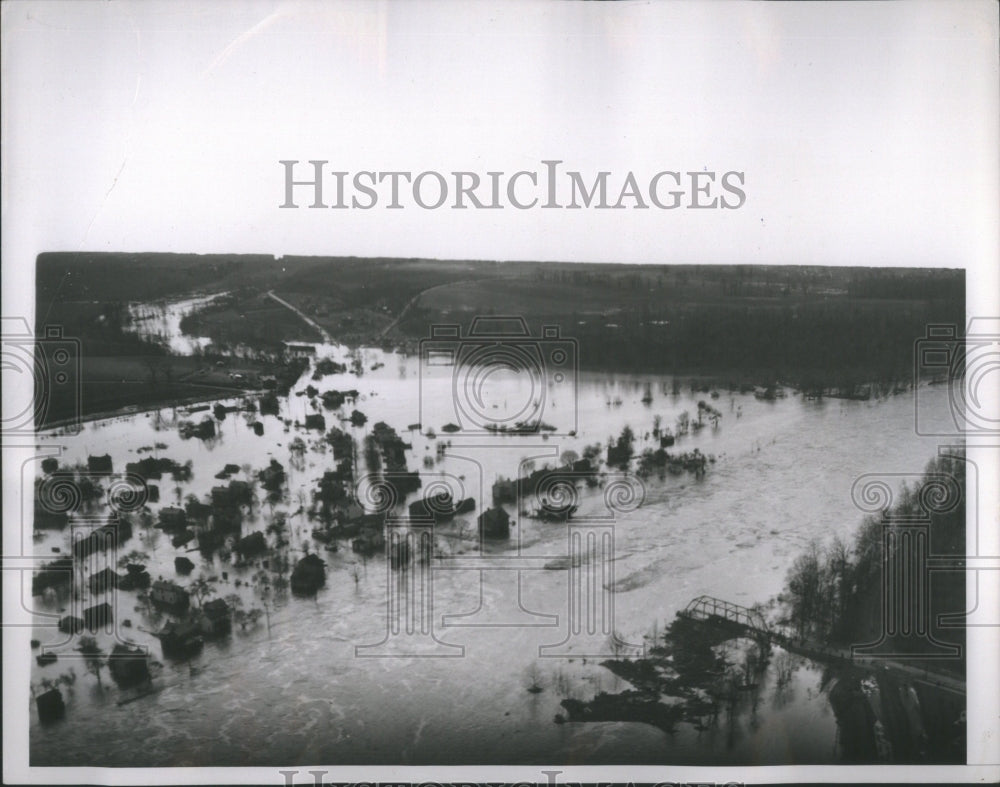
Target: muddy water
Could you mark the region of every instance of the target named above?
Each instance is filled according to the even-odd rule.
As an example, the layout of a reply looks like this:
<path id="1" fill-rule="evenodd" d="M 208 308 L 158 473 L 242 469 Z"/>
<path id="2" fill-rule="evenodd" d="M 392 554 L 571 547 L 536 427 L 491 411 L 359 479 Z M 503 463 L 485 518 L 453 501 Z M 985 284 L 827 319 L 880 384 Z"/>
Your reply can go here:
<path id="1" fill-rule="evenodd" d="M 139 766 L 317 763 L 831 763 L 839 758 L 835 722 L 816 667 L 805 661 L 782 691 L 772 690 L 765 675 L 757 698 L 717 728 L 700 732 L 682 723 L 673 735 L 639 723 L 554 724 L 561 698 L 626 687 L 596 663 L 606 647 L 570 637 L 562 654 L 543 647 L 567 641 L 571 619 L 568 525 L 531 520 L 510 509 L 516 523 L 509 541 L 483 547 L 492 559 L 522 555 L 521 570 L 448 570 L 449 559 L 479 555 L 475 518 L 482 506 L 475 513 L 435 529 L 433 569 L 392 572 L 381 558 L 362 559 L 345 545 L 334 554 L 311 542 L 328 565 L 327 585 L 315 599 L 278 598 L 267 625 L 240 632 L 181 664 L 162 657 L 158 641 L 138 629 L 155 627 L 130 592 L 117 593 L 117 618 L 134 624 L 119 633 L 149 648 L 164 665 L 156 693 L 120 707 L 118 689 L 100 690 L 79 663 L 65 721 L 42 727 L 32 710 L 31 763 Z M 248 415 L 228 414 L 213 441 L 181 440 L 176 423 L 206 415 L 164 410 L 87 424 L 79 437 L 45 435 L 43 443 L 64 446 L 63 465 L 110 452 L 117 470 L 149 454 L 194 463 L 191 482 L 160 481 L 161 507 L 193 494 L 203 498 L 218 481 L 213 477 L 227 462 L 243 467 L 237 479 L 278 459 L 288 472 L 288 498 L 274 508 L 289 512 L 293 560 L 302 555 L 314 524 L 297 511 L 334 459 L 322 440 L 298 426 L 313 409 L 301 390 L 358 389 L 357 408 L 370 418 L 364 428 L 341 424 L 361 442 L 376 421 L 385 421 L 412 443 L 407 464 L 423 473 L 425 489 L 437 477 L 480 501 L 498 475 L 514 477 L 527 458 L 537 467 L 617 434 L 627 424 L 637 433 L 636 453 L 655 444 L 649 433 L 657 414 L 665 427 L 706 399 L 722 413 L 721 423 L 680 439 L 674 450 L 699 450 L 716 458 L 703 478 L 688 474 L 645 479 L 641 506 L 626 506 L 612 515 L 613 557 L 601 579 L 611 592 L 615 630 L 629 643 L 641 644 L 645 635 L 701 593 L 751 605 L 778 593 L 792 559 L 812 538 L 850 537 L 861 518 L 850 502 L 851 484 L 863 472 L 921 472 L 937 445 L 914 434 L 912 392 L 877 402 L 807 401 L 793 394 L 773 402 L 721 391 L 717 400 L 684 386 L 677 394 L 669 377 L 582 374 L 576 383 L 499 375 L 487 382 L 479 410 L 510 419 L 527 407 L 557 429 L 553 436 L 444 434 L 440 427 L 457 420 L 448 373 L 420 368 L 418 359 L 370 350 L 355 354 L 363 371 L 310 381 L 308 371 L 281 405 L 281 417 L 263 416 L 264 435 L 254 435 Z M 432 639 L 404 638 L 395 658 L 369 658 L 373 651 L 355 649 L 387 638 L 387 592 L 416 605 L 422 578 L 432 587 Z M 247 607 L 261 603 L 243 581 L 259 569 L 225 566 L 190 552 L 197 576 L 218 577 L 218 595 L 241 594 Z M 139 528 L 126 548 L 148 551 L 152 578 L 175 576 L 169 536 Z M 604 489 L 582 489 L 577 518 L 609 525 Z M 258 502 L 243 523 L 243 533 L 265 528 L 272 511 L 258 488 Z M 36 552 L 68 551 L 69 530 L 36 537 Z M 32 680 L 54 677 L 75 664 L 66 657 L 45 668 L 33 667 Z M 301 461 L 291 461 L 289 443 L 298 436 L 309 445 Z M 351 361 L 343 347 L 319 347 L 319 354 Z M 436 431 L 436 439 L 406 428 L 417 422 Z M 42 642 L 59 641 L 57 631 L 37 630 Z M 35 601 L 38 608 L 53 612 L 66 603 Z M 919 394 L 943 399 L 946 391 L 922 388 Z M 424 462 L 449 440 L 444 457 Z M 539 694 L 526 691 L 534 681 L 544 688 Z"/>

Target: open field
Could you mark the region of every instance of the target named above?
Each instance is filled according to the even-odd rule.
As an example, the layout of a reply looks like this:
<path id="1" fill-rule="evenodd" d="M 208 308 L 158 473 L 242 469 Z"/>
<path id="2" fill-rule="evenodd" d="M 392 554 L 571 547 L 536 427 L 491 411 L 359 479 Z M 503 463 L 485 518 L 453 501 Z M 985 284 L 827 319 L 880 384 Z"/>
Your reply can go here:
<path id="1" fill-rule="evenodd" d="M 176 403 L 232 396 L 260 388 L 259 375 L 276 371 L 272 365 L 246 359 L 218 360 L 168 355 L 140 355 L 136 356 L 90 356 L 83 358 L 80 367 L 80 402 L 66 397 L 52 397 L 39 429 L 81 416 L 87 418 L 116 412 L 129 407 L 139 409 L 167 403 Z M 242 379 L 234 380 L 231 374 L 238 374 Z"/>
<path id="2" fill-rule="evenodd" d="M 217 345 L 230 346 L 241 344 L 272 350 L 280 350 L 283 341 L 297 341 L 316 342 L 321 340 L 316 331 L 291 311 L 268 297 L 267 293 L 249 292 L 241 290 L 238 294 L 222 299 L 218 305 L 213 305 L 185 318 L 182 322 L 183 332 L 197 336 L 211 336 Z"/>

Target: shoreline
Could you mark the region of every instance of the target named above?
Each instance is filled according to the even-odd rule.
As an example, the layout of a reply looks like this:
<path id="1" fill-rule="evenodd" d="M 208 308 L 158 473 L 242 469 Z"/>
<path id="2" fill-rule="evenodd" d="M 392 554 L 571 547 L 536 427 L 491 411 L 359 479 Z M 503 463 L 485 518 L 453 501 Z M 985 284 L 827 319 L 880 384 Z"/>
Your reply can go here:
<path id="1" fill-rule="evenodd" d="M 35 434 L 40 435 L 75 424 L 83 424 L 133 415 L 138 415 L 166 408 L 177 408 L 199 403 L 243 396 L 257 396 L 265 394 L 269 389 L 232 389 L 233 393 L 229 395 L 221 395 L 217 392 L 213 394 L 207 393 L 184 398 L 179 400 L 123 406 L 114 410 L 82 415 L 78 418 L 64 419 L 36 428 Z"/>
<path id="2" fill-rule="evenodd" d="M 792 394 L 849 401 L 868 401 L 917 389 L 912 379 L 905 382 L 900 390 L 900 382 L 892 383 L 870 379 L 856 385 L 858 389 L 869 389 L 867 396 L 849 395 L 835 388 L 818 394 L 799 384 L 773 379 L 768 383 L 761 382 L 764 378 L 710 372 L 703 369 L 681 370 L 668 372 L 651 370 L 627 370 L 620 373 L 630 377 L 646 376 L 671 379 L 676 382 L 678 390 L 683 391 L 696 382 L 704 386 L 698 390 L 706 392 L 711 389 L 724 390 L 729 393 L 754 393 L 756 389 L 772 387 L 790 390 Z M 83 414 L 78 418 L 60 419 L 40 426 L 36 424 L 35 434 L 39 434 L 63 428 L 76 423 L 81 424 L 130 415 L 140 414 L 169 407 L 181 407 L 202 402 L 242 396 L 261 396 L 270 389 L 241 389 L 220 387 L 214 391 L 185 397 L 177 400 L 169 399 L 138 404 L 125 404 L 117 408 Z M 350 350 L 365 349 L 407 355 L 415 355 L 408 346 L 385 347 L 370 344 L 347 342 L 337 342 Z M 608 371 L 595 366 L 581 366 L 577 368 L 577 374 L 604 374 Z M 918 382 L 919 387 L 943 384 L 948 381 L 937 379 L 925 379 Z M 169 354 L 177 358 L 193 358 L 193 355 Z M 324 342 L 302 342 L 321 346 Z M 874 390 L 883 387 L 887 389 L 882 391 Z"/>

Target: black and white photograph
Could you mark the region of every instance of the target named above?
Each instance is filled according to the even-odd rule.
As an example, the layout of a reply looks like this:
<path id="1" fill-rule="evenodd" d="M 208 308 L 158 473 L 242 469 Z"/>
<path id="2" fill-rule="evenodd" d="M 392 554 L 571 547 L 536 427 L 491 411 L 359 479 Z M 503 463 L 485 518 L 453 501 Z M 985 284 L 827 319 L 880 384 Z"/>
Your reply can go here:
<path id="1" fill-rule="evenodd" d="M 14 0 L 3 4 L 3 646 L 5 783 L 564 783 L 575 782 L 992 781 L 1000 777 L 1000 76 L 996 3 L 519 2 L 77 2 Z"/>

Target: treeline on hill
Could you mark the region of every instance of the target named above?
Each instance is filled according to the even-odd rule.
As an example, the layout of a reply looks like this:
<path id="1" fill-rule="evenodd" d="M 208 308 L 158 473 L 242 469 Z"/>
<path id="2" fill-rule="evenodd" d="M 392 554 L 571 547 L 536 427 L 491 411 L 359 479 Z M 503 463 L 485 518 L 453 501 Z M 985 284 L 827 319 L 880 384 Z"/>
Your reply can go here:
<path id="1" fill-rule="evenodd" d="M 213 305 L 187 319 L 184 326 L 223 341 L 278 345 L 281 341 L 314 338 L 304 321 L 266 296 L 272 289 L 315 319 L 334 336 L 353 343 L 376 342 L 393 319 L 411 305 L 395 336 L 410 342 L 427 335 L 430 325 L 443 321 L 467 322 L 477 314 L 519 314 L 537 331 L 543 325 L 560 325 L 563 335 L 578 340 L 581 367 L 597 370 L 725 375 L 761 385 L 783 382 L 811 392 L 849 394 L 866 382 L 894 383 L 912 380 L 914 343 L 925 335 L 927 323 L 963 324 L 965 275 L 961 270 L 728 265 L 718 266 L 456 261 L 417 259 L 237 255 L 46 253 L 38 256 L 36 314 L 39 323 L 64 325 L 68 334 L 83 338 L 85 355 L 157 354 L 119 329 L 128 302 L 224 291 L 232 292 L 232 302 Z M 490 282 L 471 293 L 467 283 L 485 279 Z"/>
<path id="2" fill-rule="evenodd" d="M 600 369 L 612 362 L 617 371 L 680 371 L 710 374 L 726 371 L 749 376 L 761 385 L 780 380 L 804 389 L 850 388 L 862 382 L 912 379 L 915 342 L 925 335 L 928 322 L 962 324 L 964 302 L 934 301 L 919 307 L 897 308 L 877 303 L 853 303 L 846 300 L 787 304 L 703 303 L 695 307 L 684 305 L 615 315 L 615 327 L 577 319 L 571 334 L 578 342 L 581 367 Z"/>
<path id="3" fill-rule="evenodd" d="M 36 266 L 36 301 L 41 307 L 53 303 L 79 301 L 123 302 L 153 300 L 172 296 L 183 297 L 201 289 L 222 289 L 260 279 L 272 279 L 280 269 L 274 257 L 269 255 L 211 254 L 65 252 L 47 252 L 38 255 Z"/>
<path id="4" fill-rule="evenodd" d="M 565 333 L 578 339 L 582 367 L 600 369 L 613 359 L 615 369 L 639 371 L 734 372 L 762 384 L 779 380 L 807 390 L 850 390 L 863 382 L 912 380 L 915 342 L 925 336 L 928 323 L 964 324 L 965 271 L 942 269 L 829 268 L 810 266 L 680 266 L 643 268 L 634 266 L 616 272 L 612 266 L 571 266 L 540 267 L 532 274 L 541 281 L 598 286 L 609 292 L 645 291 L 649 297 L 603 319 L 580 313 L 563 320 Z"/>
<path id="5" fill-rule="evenodd" d="M 637 265 L 562 263 L 529 263 L 513 262 L 504 264 L 503 268 L 542 282 L 557 282 L 563 284 L 593 284 L 620 290 L 652 290 L 667 294 L 734 297 L 785 297 L 846 296 L 861 298 L 917 300 L 964 299 L 965 276 L 963 270 L 942 268 L 898 268 L 748 265 Z"/>
<path id="6" fill-rule="evenodd" d="M 885 555 L 883 538 L 886 528 L 902 528 L 901 521 L 925 518 L 929 523 L 929 554 L 940 556 L 961 556 L 965 554 L 965 500 L 966 484 L 965 459 L 961 452 L 936 457 L 928 464 L 921 482 L 915 486 L 902 488 L 896 504 L 882 515 L 872 514 L 864 519 L 850 546 L 838 537 L 825 545 L 814 542 L 795 561 L 789 572 L 784 590 L 778 600 L 785 614 L 784 622 L 793 628 L 795 635 L 821 643 L 840 646 L 863 645 L 879 641 L 885 628 L 883 617 L 883 568 Z M 964 570 L 926 572 L 921 579 L 930 582 L 930 609 L 922 611 L 930 619 L 929 632 L 932 638 L 942 642 L 964 646 L 964 628 L 939 626 L 939 616 L 948 613 L 963 613 L 966 609 Z M 911 652 L 915 658 L 935 652 L 933 647 L 921 645 L 921 639 L 904 637 L 901 631 L 881 644 L 885 652 Z M 921 499 L 958 501 L 950 510 L 928 512 Z M 964 658 L 944 659 L 938 666 L 964 674 Z M 937 497 L 941 479 L 959 493 L 954 497 Z"/>
<path id="7" fill-rule="evenodd" d="M 475 314 L 521 314 L 535 333 L 544 325 L 560 325 L 562 336 L 577 340 L 581 368 L 597 370 L 698 374 L 763 385 L 781 381 L 808 392 L 852 395 L 858 386 L 869 382 L 907 383 L 913 379 L 914 343 L 925 336 L 928 323 L 963 324 L 965 276 L 962 270 L 926 269 L 823 268 L 811 266 L 661 266 L 504 263 L 504 277 L 489 281 L 489 287 L 465 291 L 470 300 L 462 305 L 445 297 L 424 298 L 404 319 L 399 329 L 411 337 L 423 337 L 434 322 L 453 321 L 468 325 Z"/>
<path id="8" fill-rule="evenodd" d="M 427 289 L 458 281 L 493 277 L 498 275 L 498 263 L 481 261 L 446 261 L 415 259 L 336 257 L 289 257 L 282 258 L 281 264 L 296 264 L 296 271 L 282 280 L 280 292 L 285 293 L 296 293 L 329 300 L 331 305 L 354 309 L 364 308 L 384 309 L 391 315 L 397 315 L 412 298 Z"/>

